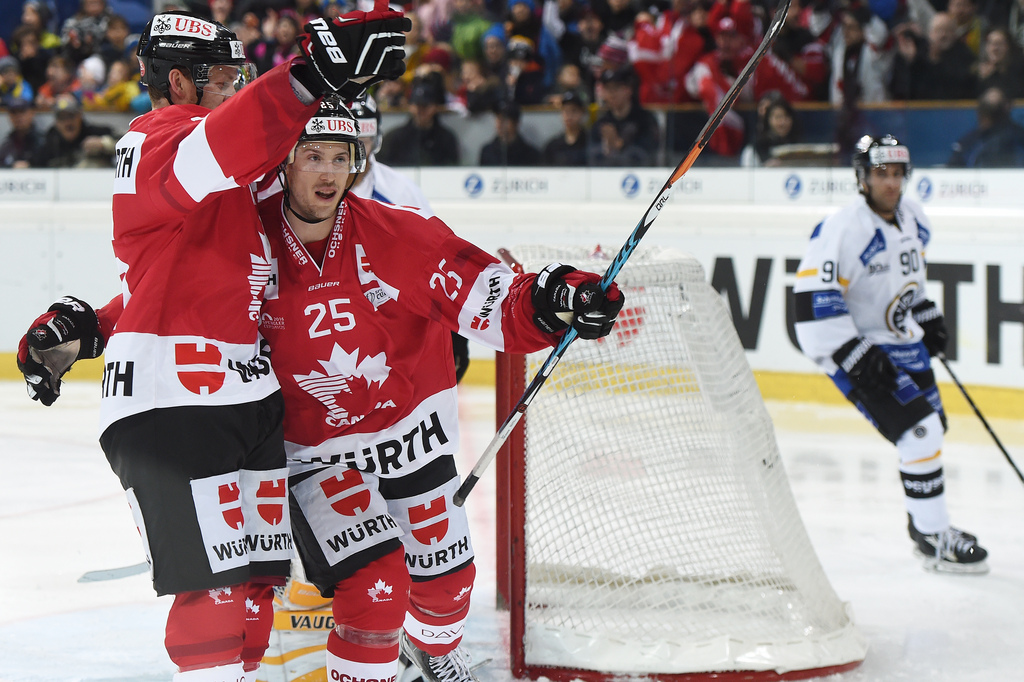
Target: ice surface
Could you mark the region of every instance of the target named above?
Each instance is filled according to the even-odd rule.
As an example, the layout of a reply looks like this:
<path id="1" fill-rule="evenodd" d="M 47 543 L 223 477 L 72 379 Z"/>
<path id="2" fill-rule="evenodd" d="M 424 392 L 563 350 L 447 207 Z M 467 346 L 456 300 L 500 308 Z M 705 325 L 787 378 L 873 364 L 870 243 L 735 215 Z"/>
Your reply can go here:
<path id="1" fill-rule="evenodd" d="M 852 603 L 856 622 L 871 644 L 866 661 L 859 669 L 827 679 L 838 682 L 1014 682 L 1024 678 L 1024 487 L 972 416 L 953 416 L 944 455 L 949 504 L 954 524 L 975 533 L 990 553 L 991 572 L 985 576 L 948 576 L 923 572 L 908 540 L 895 450 L 865 424 L 852 408 L 782 403 L 768 405 L 797 501 L 821 563 L 840 597 Z M 49 409 L 27 400 L 22 384 L 0 381 L 0 582 L 7 591 L 0 603 L 0 682 L 101 681 L 169 682 L 174 670 L 162 647 L 164 621 L 170 600 L 155 597 L 146 574 L 107 582 L 81 584 L 76 581 L 85 571 L 130 565 L 143 560 L 142 549 L 123 495 L 96 442 L 98 387 L 89 383 L 67 383 L 58 404 Z M 494 658 L 477 673 L 483 682 L 507 682 L 507 617 L 494 610 L 493 468 L 467 501 L 478 557 L 478 576 L 465 643 L 475 659 Z M 460 471 L 467 471 L 494 433 L 493 391 L 484 387 L 460 388 L 463 433 Z M 1024 422 L 993 419 L 993 427 L 1024 466 Z"/>

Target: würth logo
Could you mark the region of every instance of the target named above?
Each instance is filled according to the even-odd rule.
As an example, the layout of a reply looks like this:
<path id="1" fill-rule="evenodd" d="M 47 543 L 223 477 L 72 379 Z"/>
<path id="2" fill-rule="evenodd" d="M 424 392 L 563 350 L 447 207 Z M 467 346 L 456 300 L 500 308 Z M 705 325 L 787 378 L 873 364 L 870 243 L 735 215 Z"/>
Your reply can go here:
<path id="1" fill-rule="evenodd" d="M 223 385 L 225 377 L 225 372 L 211 369 L 200 369 L 195 366 L 220 367 L 222 359 L 222 354 L 214 344 L 198 343 L 183 343 L 175 344 L 175 362 L 178 367 L 177 376 L 182 385 L 188 390 L 198 395 L 208 395 L 217 392 Z"/>
<path id="2" fill-rule="evenodd" d="M 344 516 L 355 516 L 357 512 L 363 512 L 368 509 L 372 495 L 365 487 L 362 476 L 356 469 L 346 469 L 340 477 L 331 477 L 320 482 L 320 486 L 329 501 L 332 508 L 338 513 Z"/>
<path id="3" fill-rule="evenodd" d="M 485 330 L 489 327 L 490 321 L 486 319 L 483 319 L 475 315 L 472 320 L 470 325 L 472 329 L 481 330 Z"/>
<path id="4" fill-rule="evenodd" d="M 409 507 L 409 520 L 412 527 L 411 531 L 416 540 L 425 545 L 435 544 L 444 538 L 448 529 L 448 520 L 446 516 L 447 511 L 445 498 L 442 496 L 421 505 Z"/>
<path id="5" fill-rule="evenodd" d="M 257 503 L 257 512 L 262 519 L 272 525 L 279 525 L 283 520 L 287 494 L 287 487 L 285 478 L 281 478 L 271 481 L 261 481 L 256 493 Z"/>

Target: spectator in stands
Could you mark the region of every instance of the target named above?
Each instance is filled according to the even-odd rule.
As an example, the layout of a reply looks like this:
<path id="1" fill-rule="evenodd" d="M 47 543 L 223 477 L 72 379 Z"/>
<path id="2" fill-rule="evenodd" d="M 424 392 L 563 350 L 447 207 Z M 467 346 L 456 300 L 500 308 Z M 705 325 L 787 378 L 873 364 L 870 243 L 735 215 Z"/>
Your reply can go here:
<path id="1" fill-rule="evenodd" d="M 949 14 L 940 11 L 933 17 L 927 40 L 922 40 L 907 27 L 902 28 L 896 35 L 897 55 L 893 67 L 891 90 L 895 99 L 922 100 L 947 100 L 972 98 L 976 90 L 976 79 L 972 72 L 973 55 L 966 45 L 956 39 L 954 23 Z"/>
<path id="2" fill-rule="evenodd" d="M 1001 27 L 990 29 L 984 40 L 981 57 L 978 64 L 978 77 L 979 83 L 978 92 L 983 92 L 992 87 L 997 87 L 1004 91 L 1011 100 L 1024 97 L 1024 54 L 1019 46 L 1014 43 L 1008 30 Z"/>
<path id="3" fill-rule="evenodd" d="M 225 26 L 229 26 L 237 20 L 234 10 L 235 9 L 233 0 L 209 0 L 209 9 L 211 18 L 215 21 Z M 317 15 L 319 15 L 319 8 L 317 8 Z"/>
<path id="4" fill-rule="evenodd" d="M 107 70 L 114 62 L 128 58 L 135 59 L 134 50 L 130 50 L 127 40 L 131 32 L 130 26 L 124 17 L 115 14 L 110 16 L 104 36 L 96 52 L 104 62 Z"/>
<path id="5" fill-rule="evenodd" d="M 591 4 L 601 19 L 604 26 L 609 33 L 618 33 L 628 31 L 632 26 L 638 12 L 638 5 L 634 5 L 630 0 L 594 0 Z"/>
<path id="6" fill-rule="evenodd" d="M 572 91 L 582 94 L 589 93 L 593 90 L 584 79 L 582 71 L 578 65 L 570 63 L 565 63 L 562 67 L 559 72 L 556 82 L 556 93 L 549 95 L 548 100 L 556 106 L 560 104 L 560 100 L 561 94 L 567 91 Z M 584 97 L 584 101 L 588 103 L 593 99 L 588 95 Z"/>
<path id="7" fill-rule="evenodd" d="M 1024 0 L 1016 0 L 1011 3 L 1009 10 L 1009 16 L 1006 25 L 1017 46 L 1024 48 Z"/>
<path id="8" fill-rule="evenodd" d="M 495 110 L 495 137 L 483 146 L 480 152 L 479 166 L 540 166 L 540 152 L 523 138 L 519 127 L 521 112 L 519 105 L 507 100 L 500 103 Z"/>
<path id="9" fill-rule="evenodd" d="M 0 106 L 9 106 L 13 100 L 26 100 L 30 102 L 34 99 L 34 92 L 30 84 L 25 81 L 21 74 L 20 65 L 16 57 L 10 55 L 0 58 Z"/>
<path id="10" fill-rule="evenodd" d="M 487 71 L 504 83 L 508 72 L 507 55 L 507 37 L 503 25 L 499 23 L 491 27 L 483 36 L 484 65 Z"/>
<path id="11" fill-rule="evenodd" d="M 42 135 L 34 125 L 34 111 L 29 100 L 17 99 L 6 104 L 11 128 L 10 132 L 0 145 L 0 168 L 29 168 L 36 159 L 43 142 Z"/>
<path id="12" fill-rule="evenodd" d="M 451 45 L 456 56 L 462 61 L 483 59 L 483 35 L 495 24 L 494 20 L 486 15 L 482 0 L 453 0 L 451 18 Z"/>
<path id="13" fill-rule="evenodd" d="M 40 45 L 38 34 L 34 29 L 26 25 L 22 25 L 15 30 L 12 36 L 12 45 L 20 66 L 22 76 L 31 86 L 37 95 L 40 87 L 45 83 L 47 66 L 52 55 L 49 50 L 43 49 Z"/>
<path id="14" fill-rule="evenodd" d="M 568 90 L 560 94 L 560 111 L 563 128 L 562 132 L 550 139 L 545 145 L 541 162 L 547 166 L 570 167 L 585 167 L 588 162 L 588 132 L 586 128 L 587 113 L 585 100 L 579 92 L 574 90 Z"/>
<path id="15" fill-rule="evenodd" d="M 672 26 L 666 21 L 656 21 L 654 15 L 648 11 L 638 12 L 634 25 L 633 36 L 628 43 L 628 51 L 633 66 L 638 75 L 639 89 L 638 97 L 642 104 L 669 103 L 676 101 L 678 84 L 672 77 L 670 66 L 674 57 L 671 42 L 666 39 L 666 31 Z"/>
<path id="16" fill-rule="evenodd" d="M 462 62 L 460 71 L 461 83 L 458 93 L 458 97 L 469 113 L 474 114 L 493 110 L 503 98 L 504 92 L 504 86 L 496 77 L 485 72 L 485 68 L 480 61 L 472 60 L 467 60 Z"/>
<path id="17" fill-rule="evenodd" d="M 528 38 L 532 43 L 534 52 L 543 68 L 543 83 L 545 88 L 553 87 L 557 73 L 561 66 L 562 60 L 561 50 L 556 40 L 544 26 L 537 10 L 534 0 L 509 0 L 509 8 L 505 25 L 506 35 L 511 36 L 522 36 Z"/>
<path id="18" fill-rule="evenodd" d="M 50 30 L 52 15 L 50 7 L 44 2 L 40 0 L 27 0 L 23 6 L 21 20 L 23 25 L 31 27 L 38 39 L 40 47 L 47 50 L 55 50 L 61 47 L 60 38 Z"/>
<path id="19" fill-rule="evenodd" d="M 892 65 L 892 54 L 887 42 L 889 37 L 886 25 L 865 5 L 854 3 L 840 11 L 840 30 L 834 32 L 830 46 L 832 70 L 830 85 L 830 101 L 838 108 L 854 109 L 861 103 L 875 103 L 889 100 L 885 85 L 889 82 Z"/>
<path id="20" fill-rule="evenodd" d="M 256 66 L 259 74 L 265 73 L 279 64 L 300 53 L 296 40 L 297 35 L 302 32 L 295 13 L 287 9 L 279 14 L 273 24 L 273 32 L 272 37 L 259 41 L 251 46 L 247 56 Z"/>
<path id="21" fill-rule="evenodd" d="M 64 22 L 61 31 L 62 53 L 73 62 L 77 63 L 94 53 L 104 39 L 108 22 L 112 12 L 108 6 L 106 0 L 80 0 L 79 11 Z"/>
<path id="22" fill-rule="evenodd" d="M 81 100 L 86 97 L 90 97 L 103 88 L 106 80 L 106 66 L 102 58 L 98 54 L 94 54 L 79 63 L 76 73 L 76 79 L 80 85 L 74 91 L 75 96 Z"/>
<path id="23" fill-rule="evenodd" d="M 690 95 L 700 100 L 709 114 L 715 110 L 739 73 L 752 56 L 754 49 L 748 33 L 741 30 L 736 21 L 727 16 L 720 19 L 714 27 L 716 50 L 702 56 L 687 75 L 685 85 Z M 752 76 L 752 93 L 754 97 L 761 97 L 769 91 L 778 91 L 788 101 L 802 101 L 808 98 L 809 90 L 786 63 L 768 53 Z M 708 144 L 709 149 L 720 156 L 737 157 L 742 149 L 745 131 L 742 118 L 734 111 L 729 111 Z"/>
<path id="24" fill-rule="evenodd" d="M 824 42 L 820 40 L 806 27 L 800 24 L 799 12 L 791 11 L 788 15 L 776 40 L 772 47 L 772 51 L 775 56 L 785 62 L 809 89 L 809 99 L 816 101 L 828 101 L 828 89 L 829 65 Z"/>
<path id="25" fill-rule="evenodd" d="M 523 105 L 539 104 L 544 100 L 547 90 L 544 81 L 544 70 L 536 54 L 531 39 L 514 34 L 507 44 L 508 66 L 505 83 L 506 89 L 506 98 Z"/>
<path id="26" fill-rule="evenodd" d="M 656 166 L 660 135 L 660 128 L 656 118 L 641 106 L 636 96 L 636 75 L 631 67 L 627 66 L 616 70 L 608 70 L 602 73 L 597 87 L 599 99 L 604 111 L 591 128 L 588 149 L 588 161 L 590 166 Z"/>
<path id="27" fill-rule="evenodd" d="M 386 165 L 402 167 L 419 166 L 451 166 L 458 165 L 460 158 L 459 144 L 455 134 L 440 122 L 439 113 L 445 107 L 446 93 L 442 76 L 435 71 L 414 79 L 409 98 L 410 119 L 404 124 L 392 130 L 385 136 L 382 149 L 378 156 L 379 160 Z"/>
<path id="28" fill-rule="evenodd" d="M 598 53 L 606 38 L 603 24 L 599 16 L 591 7 L 587 6 L 582 11 L 576 26 L 576 31 L 569 30 L 563 36 L 560 42 L 565 64 L 572 64 L 578 67 L 585 82 L 587 93 L 592 97 L 594 93 L 595 76 L 601 71 L 601 59 Z"/>
<path id="29" fill-rule="evenodd" d="M 73 93 L 81 89 L 81 85 L 75 76 L 75 71 L 73 65 L 67 58 L 60 55 L 54 55 L 49 61 L 46 71 L 46 80 L 37 90 L 35 103 L 38 108 L 49 108 L 53 106 L 60 95 L 67 93 Z"/>
<path id="30" fill-rule="evenodd" d="M 974 0 L 948 0 L 947 12 L 953 21 L 956 40 L 960 41 L 968 47 L 975 58 L 979 55 L 983 33 L 985 27 L 977 12 L 977 6 Z"/>
<path id="31" fill-rule="evenodd" d="M 33 165 L 54 168 L 112 168 L 116 138 L 110 127 L 89 124 L 84 120 L 81 105 L 72 94 L 63 94 L 58 96 L 54 106 L 55 121 L 45 136 L 43 145 Z"/>
<path id="32" fill-rule="evenodd" d="M 762 97 L 757 106 L 758 118 L 753 142 L 742 151 L 740 165 L 746 167 L 764 166 L 768 167 L 781 165 L 779 161 L 772 156 L 772 149 L 782 146 L 796 143 L 801 139 L 796 114 L 791 104 L 779 93 L 773 91 Z"/>
<path id="33" fill-rule="evenodd" d="M 140 94 L 139 78 L 133 76 L 128 61 L 120 60 L 111 64 L 104 87 L 92 95 L 83 97 L 83 105 L 86 111 L 107 111 L 128 112 L 132 110 L 132 103 Z"/>
<path id="34" fill-rule="evenodd" d="M 953 146 L 953 151 L 948 163 L 948 167 L 963 168 L 1024 168 L 1024 128 L 1011 119 L 1011 103 L 1005 93 L 996 86 L 986 90 L 978 99 L 977 116 L 978 122 L 977 127 L 959 139 Z"/>

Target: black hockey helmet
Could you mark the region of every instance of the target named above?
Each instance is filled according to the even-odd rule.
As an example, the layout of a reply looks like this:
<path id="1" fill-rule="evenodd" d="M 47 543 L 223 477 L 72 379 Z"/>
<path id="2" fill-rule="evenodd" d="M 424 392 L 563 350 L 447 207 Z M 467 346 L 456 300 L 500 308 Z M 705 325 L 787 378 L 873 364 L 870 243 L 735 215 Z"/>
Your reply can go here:
<path id="1" fill-rule="evenodd" d="M 361 173 L 365 171 L 367 155 L 365 146 L 360 136 L 360 124 L 354 115 L 343 103 L 339 95 L 328 95 L 322 99 L 320 106 L 314 117 L 308 121 L 297 142 L 296 147 L 289 156 L 287 163 L 293 163 L 295 159 L 295 150 L 306 142 L 349 143 L 351 154 L 350 173 Z"/>
<path id="2" fill-rule="evenodd" d="M 868 173 L 871 168 L 882 168 L 891 164 L 902 164 L 904 168 L 904 182 L 910 177 L 912 167 L 909 149 L 894 137 L 888 134 L 879 138 L 866 134 L 857 141 L 852 159 L 853 166 L 861 192 L 866 194 Z"/>
<path id="3" fill-rule="evenodd" d="M 211 69 L 218 66 L 234 67 L 236 77 L 232 84 L 236 90 L 257 76 L 255 66 L 246 60 L 242 43 L 234 33 L 219 23 L 186 11 L 166 11 L 154 16 L 145 27 L 140 37 L 136 53 L 140 63 L 141 81 L 170 101 L 169 76 L 171 69 L 178 68 L 188 73 L 195 85 L 200 100 L 209 83 Z"/>
<path id="4" fill-rule="evenodd" d="M 359 137 L 364 140 L 364 144 L 370 149 L 369 154 L 378 154 L 382 144 L 381 115 L 377 103 L 369 93 L 365 93 L 349 104 L 349 109 L 359 123 L 360 133 Z"/>

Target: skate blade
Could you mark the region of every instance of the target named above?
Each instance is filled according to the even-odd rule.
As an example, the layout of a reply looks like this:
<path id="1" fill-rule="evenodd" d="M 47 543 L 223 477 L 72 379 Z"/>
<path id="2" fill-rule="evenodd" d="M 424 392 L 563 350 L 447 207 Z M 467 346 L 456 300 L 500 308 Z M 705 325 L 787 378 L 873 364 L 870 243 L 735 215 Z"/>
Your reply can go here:
<path id="1" fill-rule="evenodd" d="M 940 560 L 934 556 L 926 555 L 915 547 L 914 553 L 923 560 L 923 569 L 930 572 L 946 574 L 979 575 L 987 574 L 990 569 L 987 563 L 987 559 L 971 563 L 958 563 Z"/>

